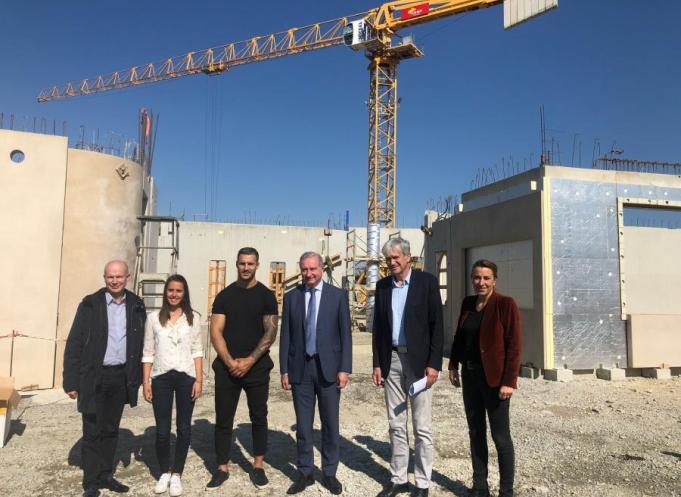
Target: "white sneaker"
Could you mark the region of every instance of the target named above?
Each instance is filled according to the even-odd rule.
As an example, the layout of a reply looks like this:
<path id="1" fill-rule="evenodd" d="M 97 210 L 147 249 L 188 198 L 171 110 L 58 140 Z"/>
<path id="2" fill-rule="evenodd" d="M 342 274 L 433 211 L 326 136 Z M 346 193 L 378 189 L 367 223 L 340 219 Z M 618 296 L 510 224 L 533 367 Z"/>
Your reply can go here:
<path id="1" fill-rule="evenodd" d="M 170 497 L 177 497 L 181 495 L 183 490 L 181 479 L 179 474 L 173 474 L 170 478 L 169 487 L 169 493 Z"/>
<path id="2" fill-rule="evenodd" d="M 168 489 L 169 483 L 171 479 L 171 473 L 166 473 L 161 475 L 155 486 L 154 491 L 156 494 L 160 494 L 165 493 Z"/>

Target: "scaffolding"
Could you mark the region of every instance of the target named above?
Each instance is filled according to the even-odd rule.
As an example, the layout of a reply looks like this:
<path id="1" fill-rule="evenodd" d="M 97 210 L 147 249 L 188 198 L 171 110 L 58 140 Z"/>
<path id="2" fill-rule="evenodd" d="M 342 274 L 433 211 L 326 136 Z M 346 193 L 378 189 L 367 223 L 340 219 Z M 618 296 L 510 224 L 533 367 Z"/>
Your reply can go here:
<path id="1" fill-rule="evenodd" d="M 138 219 L 141 223 L 142 241 L 138 248 L 135 266 L 134 287 L 136 292 L 144 301 L 147 310 L 160 309 L 163 295 L 163 287 L 169 275 L 176 273 L 179 254 L 179 222 L 177 218 L 165 216 L 139 216 Z M 160 271 L 161 266 L 166 270 Z M 155 234 L 151 233 L 158 230 Z"/>

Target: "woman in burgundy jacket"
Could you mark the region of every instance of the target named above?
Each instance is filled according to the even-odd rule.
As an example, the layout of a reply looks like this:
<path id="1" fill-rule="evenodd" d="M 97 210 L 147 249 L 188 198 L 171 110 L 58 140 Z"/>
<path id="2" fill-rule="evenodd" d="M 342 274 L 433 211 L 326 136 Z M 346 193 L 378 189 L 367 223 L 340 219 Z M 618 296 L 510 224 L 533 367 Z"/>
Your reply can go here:
<path id="1" fill-rule="evenodd" d="M 486 413 L 489 418 L 491 433 L 497 450 L 500 476 L 499 497 L 512 497 L 514 476 L 514 449 L 509 427 L 509 409 L 510 399 L 516 387 L 520 363 L 521 336 L 519 311 L 514 300 L 495 291 L 497 268 L 495 263 L 484 259 L 474 262 L 471 277 L 475 295 L 464 298 L 449 361 L 449 379 L 456 388 L 463 384 L 463 398 L 469 431 L 473 472 L 473 487 L 469 495 L 473 497 L 488 497 L 488 453 L 486 431 Z M 462 371 L 459 378 L 459 363 Z"/>

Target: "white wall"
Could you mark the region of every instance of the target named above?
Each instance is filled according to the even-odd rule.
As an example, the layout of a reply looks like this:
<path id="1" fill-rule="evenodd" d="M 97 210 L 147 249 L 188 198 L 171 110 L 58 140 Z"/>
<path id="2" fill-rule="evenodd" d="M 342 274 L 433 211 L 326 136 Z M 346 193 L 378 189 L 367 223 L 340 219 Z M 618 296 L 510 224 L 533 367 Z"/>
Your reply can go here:
<path id="1" fill-rule="evenodd" d="M 192 304 L 205 320 L 207 314 L 208 270 L 210 260 L 226 260 L 227 271 L 226 278 L 228 285 L 236 279 L 236 254 L 240 247 L 251 246 L 257 249 L 260 255 L 260 267 L 257 274 L 257 279 L 267 286 L 270 262 L 286 262 L 286 275 L 290 276 L 297 272 L 298 259 L 303 252 L 311 250 L 330 255 L 340 254 L 343 261 L 332 273 L 336 285 L 340 286 L 345 272 L 346 232 L 341 230 L 332 230 L 330 238 L 324 237 L 324 227 L 307 227 L 233 224 L 185 221 L 180 223 L 180 252 L 177 272 L 187 277 L 190 288 Z M 413 255 L 420 255 L 423 244 L 423 235 L 419 229 L 401 229 L 401 235 L 410 241 Z M 399 230 L 390 229 L 381 231 L 381 243 L 387 242 L 389 234 Z M 357 228 L 358 235 L 366 241 L 366 228 Z"/>

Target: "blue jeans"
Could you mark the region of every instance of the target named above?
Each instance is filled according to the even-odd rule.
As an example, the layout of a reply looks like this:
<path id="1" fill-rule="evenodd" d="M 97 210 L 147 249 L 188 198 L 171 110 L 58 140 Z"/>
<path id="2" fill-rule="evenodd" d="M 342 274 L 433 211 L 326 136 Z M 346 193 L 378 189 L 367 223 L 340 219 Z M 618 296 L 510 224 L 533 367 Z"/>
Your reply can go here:
<path id="1" fill-rule="evenodd" d="M 194 405 L 191 396 L 195 379 L 185 373 L 172 370 L 152 379 L 152 402 L 156 425 L 156 451 L 161 473 L 173 472 L 182 474 L 191 439 L 191 421 Z M 176 410 L 177 439 L 173 467 L 170 466 L 170 435 L 172 415 L 173 395 L 175 396 Z"/>

